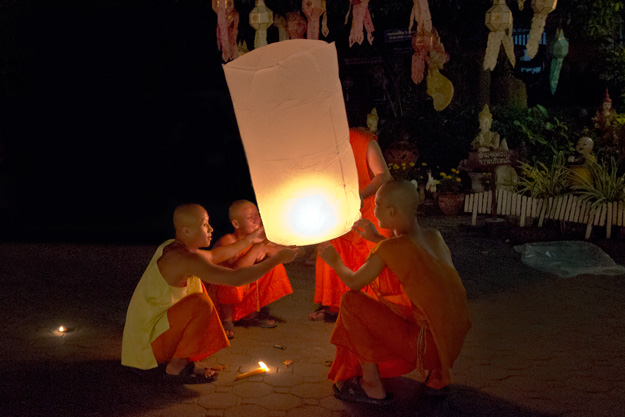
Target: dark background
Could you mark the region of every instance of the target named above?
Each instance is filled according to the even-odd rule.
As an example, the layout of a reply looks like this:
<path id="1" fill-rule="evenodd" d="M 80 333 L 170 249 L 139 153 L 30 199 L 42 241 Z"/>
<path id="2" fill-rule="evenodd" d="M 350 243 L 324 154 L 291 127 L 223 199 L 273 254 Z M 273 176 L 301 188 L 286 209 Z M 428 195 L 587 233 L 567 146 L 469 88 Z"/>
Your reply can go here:
<path id="1" fill-rule="evenodd" d="M 227 206 L 236 199 L 255 199 L 222 68 L 221 54 L 216 45 L 216 15 L 209 0 L 0 0 L 0 240 L 155 242 L 171 235 L 171 211 L 180 203 L 195 202 L 206 206 L 218 235 L 228 231 Z M 446 158 L 455 164 L 465 156 L 478 127 L 476 115 L 481 108 L 481 64 L 489 30 L 484 25 L 484 11 L 490 7 L 490 0 L 480 0 L 462 10 L 451 1 L 431 2 L 432 18 L 451 57 L 442 73 L 453 81 L 456 93 L 448 110 L 434 112 L 424 84 L 392 86 L 402 72 L 409 74 L 412 50 L 410 41 L 385 43 L 385 29 L 407 29 L 412 1 L 393 2 L 401 7 L 371 5 L 376 30 L 374 44 L 347 46 L 350 26 L 344 24 L 348 1 L 328 4 L 329 36 L 323 40 L 336 42 L 350 125 L 364 125 L 367 112 L 375 105 L 382 119 L 412 120 L 413 139 L 428 158 Z M 528 103 L 578 105 L 582 102 L 600 104 L 604 89 L 588 77 L 579 84 L 564 67 L 557 96 L 547 94 L 545 46 L 541 50 L 532 63 L 518 63 L 515 72 L 527 85 Z M 235 4 L 240 15 L 239 38 L 253 48 L 254 30 L 246 23 L 254 0 L 240 0 Z M 266 0 L 267 6 L 279 14 L 302 7 L 299 0 Z M 515 27 L 529 26 L 531 7 L 520 13 L 515 10 Z M 540 75 L 520 74 L 521 65 L 543 66 Z M 391 114 L 391 101 L 406 101 L 403 115 Z M 506 76 L 505 57 L 488 78 Z M 568 62 L 584 63 L 588 60 L 572 51 Z M 387 92 L 374 74 L 383 69 Z M 269 43 L 277 41 L 277 28 L 268 30 Z M 553 31 L 557 20 L 548 20 L 547 30 Z M 516 47 L 517 62 L 524 49 Z M 389 143 L 380 135 L 382 148 Z"/>

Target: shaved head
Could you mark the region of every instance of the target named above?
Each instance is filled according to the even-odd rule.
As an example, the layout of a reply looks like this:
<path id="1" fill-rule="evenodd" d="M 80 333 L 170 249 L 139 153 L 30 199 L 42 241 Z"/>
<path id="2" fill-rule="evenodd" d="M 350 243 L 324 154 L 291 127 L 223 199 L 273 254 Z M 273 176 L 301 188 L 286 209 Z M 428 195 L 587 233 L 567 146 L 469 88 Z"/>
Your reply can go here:
<path id="1" fill-rule="evenodd" d="M 239 200 L 232 203 L 229 208 L 229 219 L 232 220 L 238 220 L 238 219 L 242 212 L 242 210 L 246 208 L 251 206 L 255 207 L 255 205 L 251 202 L 247 200 Z"/>
<path id="2" fill-rule="evenodd" d="M 412 182 L 405 180 L 395 180 L 383 184 L 377 192 L 378 196 L 386 205 L 394 207 L 403 214 L 407 216 L 416 216 L 420 199 L 416 188 Z"/>
<path id="3" fill-rule="evenodd" d="M 197 227 L 198 223 L 206 212 L 206 210 L 201 206 L 197 204 L 184 204 L 177 207 L 174 212 L 173 217 L 174 228 L 178 231 L 185 227 Z"/>

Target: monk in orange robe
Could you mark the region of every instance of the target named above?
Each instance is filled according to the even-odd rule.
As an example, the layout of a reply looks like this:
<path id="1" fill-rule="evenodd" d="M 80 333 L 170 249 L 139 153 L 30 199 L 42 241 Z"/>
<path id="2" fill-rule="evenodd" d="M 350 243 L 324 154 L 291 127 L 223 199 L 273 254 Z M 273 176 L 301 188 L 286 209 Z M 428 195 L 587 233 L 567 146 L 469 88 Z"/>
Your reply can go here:
<path id="1" fill-rule="evenodd" d="M 234 322 L 239 321 L 243 324 L 271 328 L 277 326 L 277 320 L 270 318 L 260 318 L 259 313 L 261 308 L 293 292 L 284 265 L 279 264 L 258 280 L 250 284 L 236 287 L 224 285 L 217 285 L 209 287 L 209 292 L 215 295 L 214 299 L 219 303 L 220 315 L 226 334 L 231 340 L 234 336 Z M 233 202 L 229 209 L 229 217 L 235 231 L 224 236 L 215 243 L 216 248 L 231 244 L 245 239 L 262 227 L 260 216 L 256 205 L 246 199 Z M 235 269 L 254 264 L 276 254 L 283 247 L 265 240 L 248 246 L 230 258 L 220 264 Z"/>
<path id="2" fill-rule="evenodd" d="M 377 136 L 363 128 L 351 128 L 350 133 L 350 142 L 355 158 L 359 183 L 359 191 L 362 203 L 361 210 L 361 217 L 369 220 L 376 225 L 377 231 L 382 235 L 390 236 L 390 232 L 381 229 L 374 215 L 374 197 L 376 192 L 382 184 L 391 180 L 392 178 L 377 141 Z M 340 305 L 341 297 L 348 289 L 335 272 L 319 255 L 316 261 L 316 269 L 314 302 L 321 306 L 318 310 L 310 315 L 310 320 L 320 320 L 329 315 L 336 314 Z M 374 244 L 363 238 L 354 231 L 350 232 L 330 241 L 348 267 L 355 270 L 362 266 Z M 370 288 L 366 287 L 362 290 L 368 292 Z"/>
<path id="3" fill-rule="evenodd" d="M 332 245 L 325 243 L 320 248 L 320 255 L 338 274 L 351 290 L 343 295 L 337 320 L 330 341 L 337 346 L 336 356 L 328 376 L 334 383 L 335 396 L 341 400 L 380 404 L 389 403 L 393 398 L 384 388 L 381 378 L 395 377 L 419 369 L 425 377 L 426 390 L 439 394 L 451 381 L 451 370 L 471 326 L 464 286 L 454 267 L 449 250 L 438 230 L 421 227 L 417 220 L 418 193 L 413 184 L 407 181 L 393 181 L 383 185 L 375 196 L 375 214 L 381 227 L 391 229 L 394 237 L 384 238 L 369 221 L 362 219 L 356 222 L 355 229 L 367 239 L 378 243 L 363 266 L 355 272 L 345 265 Z M 358 291 L 369 284 L 375 297 Z M 381 275 L 386 269 L 392 274 Z"/>
<path id="4" fill-rule="evenodd" d="M 200 366 L 196 363 L 229 345 L 218 315 L 203 283 L 231 285 L 244 285 L 253 282 L 281 263 L 293 261 L 297 253 L 297 248 L 286 247 L 267 260 L 251 266 L 234 270 L 216 264 L 235 255 L 246 247 L 261 241 L 262 228 L 238 242 L 208 251 L 199 248 L 209 247 L 213 229 L 209 224 L 209 216 L 204 208 L 195 204 L 185 204 L 176 208 L 173 217 L 175 237 L 160 245 L 136 287 L 129 305 L 123 334 L 121 359 L 122 365 L 143 370 L 155 368 L 161 363 L 166 364 L 165 373 L 169 380 L 184 383 L 197 383 L 210 382 L 215 376 L 213 371 Z"/>

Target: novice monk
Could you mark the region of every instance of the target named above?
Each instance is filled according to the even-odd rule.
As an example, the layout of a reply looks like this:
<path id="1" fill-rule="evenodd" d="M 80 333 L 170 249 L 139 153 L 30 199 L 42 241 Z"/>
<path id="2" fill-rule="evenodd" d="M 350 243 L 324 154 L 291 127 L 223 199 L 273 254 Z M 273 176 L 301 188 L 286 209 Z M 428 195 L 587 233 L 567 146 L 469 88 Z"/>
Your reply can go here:
<path id="1" fill-rule="evenodd" d="M 391 229 L 394 236 L 387 239 L 376 232 L 372 224 L 365 220 L 356 221 L 355 228 L 367 239 L 378 242 L 364 265 L 355 272 L 345 266 L 335 249 L 329 244 L 321 245 L 320 254 L 335 270 L 352 291 L 345 292 L 341 302 L 339 315 L 330 341 L 337 346 L 336 356 L 328 377 L 335 382 L 335 396 L 341 400 L 383 404 L 388 403 L 393 397 L 385 391 L 381 378 L 396 377 L 418 369 L 427 375 L 425 385 L 434 393 L 450 384 L 450 371 L 471 326 L 469 319 L 465 289 L 453 265 L 449 250 L 437 229 L 420 227 L 416 217 L 419 198 L 414 185 L 407 181 L 385 183 L 375 195 L 375 213 L 381 227 Z M 369 284 L 378 298 L 373 298 L 358 290 Z M 386 268 L 393 273 L 377 278 Z"/>
<path id="2" fill-rule="evenodd" d="M 216 294 L 215 301 L 219 303 L 221 320 L 226 333 L 229 339 L 234 338 L 234 321 L 239 321 L 243 324 L 270 328 L 278 326 L 276 320 L 269 318 L 259 318 L 258 314 L 261 308 L 292 292 L 292 288 L 283 265 L 279 264 L 258 280 L 250 284 L 236 287 L 223 285 L 216 285 L 209 289 L 212 294 Z M 257 207 L 252 202 L 245 200 L 233 202 L 229 209 L 229 217 L 234 229 L 234 233 L 227 234 L 216 242 L 215 248 L 235 243 L 245 239 L 262 227 L 259 213 Z M 265 240 L 254 244 L 249 244 L 233 256 L 220 264 L 235 269 L 252 265 L 276 254 L 283 247 Z"/>
<path id="3" fill-rule="evenodd" d="M 195 204 L 184 204 L 175 209 L 173 219 L 175 230 L 175 239 L 170 239 L 160 245 L 136 287 L 128 308 L 122 343 L 122 365 L 145 370 L 157 367 L 160 363 L 167 363 L 165 372 L 170 380 L 185 383 L 197 383 L 208 382 L 214 379 L 214 372 L 199 367 L 195 363 L 224 348 L 229 345 L 218 315 L 210 298 L 207 294 L 202 281 L 217 284 L 242 285 L 253 282 L 281 263 L 292 261 L 297 253 L 296 248 L 284 248 L 267 261 L 248 267 L 235 270 L 215 265 L 240 251 L 247 246 L 260 240 L 261 229 L 236 243 L 209 251 L 199 249 L 209 246 L 213 229 L 208 223 L 209 217 L 204 208 Z"/>
<path id="4" fill-rule="evenodd" d="M 373 213 L 374 203 L 374 195 L 381 185 L 391 180 L 392 178 L 377 141 L 377 136 L 363 128 L 351 128 L 350 133 L 350 142 L 356 163 L 359 185 L 359 193 L 362 201 L 361 214 L 362 218 L 370 220 L 377 226 L 377 221 Z M 327 317 L 335 317 L 340 303 L 341 297 L 348 289 L 333 269 L 318 256 L 316 263 L 315 289 L 314 302 L 319 304 L 320 308 L 308 316 L 312 320 L 321 320 Z M 365 261 L 369 252 L 375 246 L 353 231 L 334 239 L 330 242 L 336 249 L 347 266 L 353 269 L 358 269 Z M 378 228 L 379 233 L 389 233 Z"/>

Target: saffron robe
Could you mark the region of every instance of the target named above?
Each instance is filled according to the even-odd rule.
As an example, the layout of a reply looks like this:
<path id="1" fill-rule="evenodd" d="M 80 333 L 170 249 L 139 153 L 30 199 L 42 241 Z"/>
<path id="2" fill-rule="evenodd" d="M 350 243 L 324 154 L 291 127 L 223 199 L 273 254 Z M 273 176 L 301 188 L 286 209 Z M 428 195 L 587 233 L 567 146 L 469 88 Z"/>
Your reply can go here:
<path id="1" fill-rule="evenodd" d="M 164 248 L 174 241 L 170 239 L 159 246 L 136 287 L 128 307 L 123 334 L 121 361 L 123 365 L 140 369 L 149 369 L 157 367 L 159 361 L 169 361 L 173 356 L 162 354 L 158 361 L 151 345 L 155 340 L 170 330 L 174 333 L 179 333 L 178 337 L 168 339 L 171 346 L 160 344 L 162 352 L 185 352 L 189 358 L 205 357 L 229 345 L 217 313 L 209 297 L 203 296 L 205 289 L 200 279 L 194 276 L 189 278 L 184 287 L 176 287 L 169 285 L 160 272 L 157 262 L 162 255 Z M 189 326 L 189 320 L 199 320 L 192 316 L 185 322 L 178 320 L 170 321 L 169 310 L 184 301 L 183 305 L 175 310 L 180 311 L 187 308 L 203 309 L 201 323 L 193 322 L 193 326 Z M 188 330 L 195 327 L 195 333 Z"/>
<path id="2" fill-rule="evenodd" d="M 224 285 L 212 284 L 209 287 L 209 293 L 215 298 L 219 304 L 234 304 L 232 321 L 240 320 L 254 311 L 259 311 L 263 307 L 293 292 L 291 285 L 283 265 L 279 264 L 259 279 L 249 284 L 237 287 Z M 232 268 L 234 263 L 248 252 L 252 246 L 250 246 L 236 255 L 236 261 L 222 262 L 221 265 Z M 215 246 L 219 246 L 221 241 L 218 241 Z"/>
<path id="3" fill-rule="evenodd" d="M 333 310 L 338 310 L 342 295 L 350 289 L 341 281 L 336 272 L 318 255 L 316 261 L 314 302 L 326 306 L 332 307 Z M 357 270 L 364 264 L 370 251 L 374 247 L 373 243 L 368 241 L 352 230 L 344 235 L 330 241 L 339 254 L 346 266 L 353 270 Z M 351 128 L 350 133 L 350 143 L 355 157 L 360 191 L 370 183 L 372 176 L 367 160 L 367 148 L 371 140 L 377 140 L 377 136 L 363 128 Z M 375 195 L 365 199 L 361 208 L 361 217 L 369 220 L 376 226 L 377 232 L 387 237 L 391 235 L 388 230 L 380 228 L 374 214 L 375 202 Z M 373 295 L 368 286 L 363 291 Z"/>
<path id="4" fill-rule="evenodd" d="M 370 284 L 378 300 L 363 294 L 356 297 L 349 293 L 345 294 L 343 302 L 347 301 L 345 315 L 342 304 L 330 341 L 337 346 L 336 356 L 328 377 L 336 382 L 358 375 L 363 375 L 358 360 L 377 363 L 382 377 L 386 378 L 402 375 L 416 369 L 422 371 L 440 368 L 442 375 L 439 388 L 449 384 L 451 380 L 450 372 L 471 326 L 464 286 L 455 268 L 435 258 L 424 248 L 404 236 L 385 240 L 376 245 L 372 252 L 381 258 L 392 274 L 375 280 Z"/>

